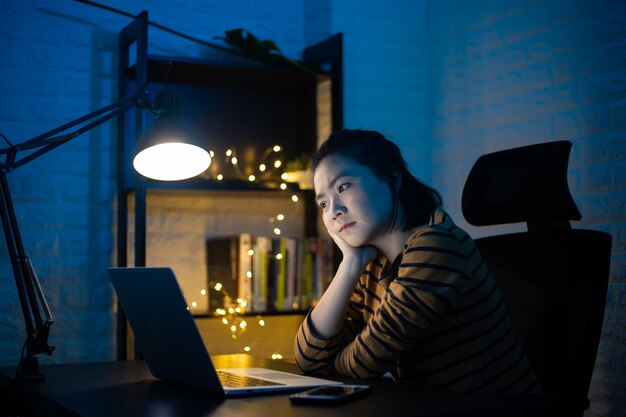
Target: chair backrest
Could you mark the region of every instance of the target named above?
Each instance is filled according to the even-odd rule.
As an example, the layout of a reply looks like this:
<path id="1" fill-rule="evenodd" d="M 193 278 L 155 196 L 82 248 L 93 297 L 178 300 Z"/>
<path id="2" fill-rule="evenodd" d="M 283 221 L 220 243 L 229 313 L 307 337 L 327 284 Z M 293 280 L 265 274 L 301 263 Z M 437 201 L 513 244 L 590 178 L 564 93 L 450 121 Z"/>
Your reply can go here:
<path id="1" fill-rule="evenodd" d="M 571 143 L 560 141 L 522 147 L 485 155 L 477 160 L 469 175 L 463 192 L 462 203 L 463 214 L 469 223 L 476 225 L 489 225 L 527 221 L 529 231 L 475 239 L 481 254 L 494 276 L 503 295 L 515 329 L 546 394 L 587 396 L 598 347 L 605 307 L 610 263 L 611 235 L 600 231 L 572 229 L 569 220 L 580 220 L 580 214 L 571 196 L 567 183 L 567 166 Z"/>

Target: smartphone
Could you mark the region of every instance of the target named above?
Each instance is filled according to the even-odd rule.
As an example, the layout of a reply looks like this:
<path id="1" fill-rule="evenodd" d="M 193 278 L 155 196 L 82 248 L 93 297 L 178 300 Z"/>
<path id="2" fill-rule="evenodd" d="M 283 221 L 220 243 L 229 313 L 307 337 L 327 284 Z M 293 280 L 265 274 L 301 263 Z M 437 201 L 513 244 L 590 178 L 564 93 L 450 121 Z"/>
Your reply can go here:
<path id="1" fill-rule="evenodd" d="M 339 404 L 369 394 L 372 388 L 368 385 L 329 385 L 318 387 L 294 394 L 290 395 L 290 400 L 294 403 L 321 404 L 328 404 L 326 405 Z"/>

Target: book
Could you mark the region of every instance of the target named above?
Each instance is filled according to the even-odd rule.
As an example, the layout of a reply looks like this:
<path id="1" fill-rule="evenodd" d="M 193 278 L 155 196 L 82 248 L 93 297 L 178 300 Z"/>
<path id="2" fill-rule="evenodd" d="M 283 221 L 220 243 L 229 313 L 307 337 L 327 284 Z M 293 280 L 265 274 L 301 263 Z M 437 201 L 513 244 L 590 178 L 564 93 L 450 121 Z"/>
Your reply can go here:
<path id="1" fill-rule="evenodd" d="M 238 273 L 237 269 L 239 262 L 239 238 L 236 236 L 232 237 L 222 237 L 207 239 L 206 244 L 207 274 L 209 305 L 209 312 L 214 312 L 220 308 L 227 308 L 237 296 L 238 290 Z"/>
<path id="2" fill-rule="evenodd" d="M 243 311 L 248 312 L 252 311 L 252 299 L 253 289 L 252 284 L 253 258 L 254 254 L 249 252 L 253 249 L 252 236 L 250 233 L 241 233 L 239 236 L 239 254 L 238 277 L 238 290 L 237 297 L 245 300 L 246 304 Z"/>

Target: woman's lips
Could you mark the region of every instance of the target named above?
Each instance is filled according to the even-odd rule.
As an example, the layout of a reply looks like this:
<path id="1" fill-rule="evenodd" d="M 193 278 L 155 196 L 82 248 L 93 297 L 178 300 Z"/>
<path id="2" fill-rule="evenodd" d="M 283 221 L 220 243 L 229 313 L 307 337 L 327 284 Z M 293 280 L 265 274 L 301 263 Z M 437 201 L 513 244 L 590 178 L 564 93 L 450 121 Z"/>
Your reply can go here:
<path id="1" fill-rule="evenodd" d="M 350 223 L 343 224 L 340 229 L 339 232 L 340 233 L 345 230 L 349 228 L 355 224 L 355 222 L 348 222 Z"/>

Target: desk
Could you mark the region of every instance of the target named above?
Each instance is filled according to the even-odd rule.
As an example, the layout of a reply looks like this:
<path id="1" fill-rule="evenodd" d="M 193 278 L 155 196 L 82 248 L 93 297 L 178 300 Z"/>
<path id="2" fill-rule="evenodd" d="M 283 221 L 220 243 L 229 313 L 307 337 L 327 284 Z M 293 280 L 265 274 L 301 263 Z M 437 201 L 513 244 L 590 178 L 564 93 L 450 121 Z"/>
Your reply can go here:
<path id="1" fill-rule="evenodd" d="M 215 398 L 203 392 L 154 379 L 143 361 L 118 361 L 112 362 L 48 365 L 40 366 L 46 380 L 21 381 L 18 395 L 19 401 L 38 415 L 45 416 L 72 416 L 135 417 L 144 416 L 167 417 L 182 416 L 186 417 L 207 416 L 240 417 L 320 417 L 360 417 L 377 416 L 392 417 L 429 416 L 470 416 L 509 415 L 506 410 L 519 410 L 520 404 L 529 405 L 527 400 L 506 401 L 502 400 L 479 401 L 420 390 L 410 383 L 394 382 L 386 380 L 366 381 L 374 389 L 370 396 L 339 406 L 330 407 L 326 406 L 291 405 L 287 392 L 228 399 Z M 216 367 L 257 366 L 298 373 L 296 364 L 257 358 L 247 355 L 222 355 L 213 357 Z M 12 376 L 15 368 L 0 368 L 0 378 L 5 384 Z M 334 378 L 347 382 L 364 382 L 339 378 Z"/>

